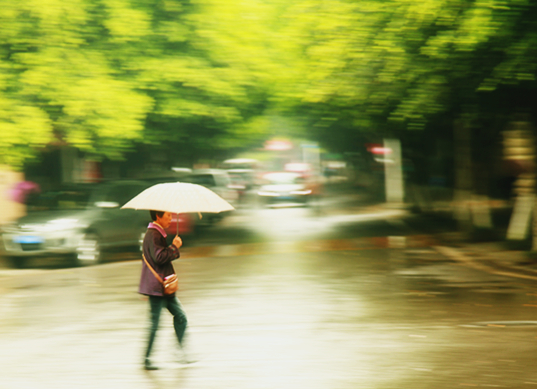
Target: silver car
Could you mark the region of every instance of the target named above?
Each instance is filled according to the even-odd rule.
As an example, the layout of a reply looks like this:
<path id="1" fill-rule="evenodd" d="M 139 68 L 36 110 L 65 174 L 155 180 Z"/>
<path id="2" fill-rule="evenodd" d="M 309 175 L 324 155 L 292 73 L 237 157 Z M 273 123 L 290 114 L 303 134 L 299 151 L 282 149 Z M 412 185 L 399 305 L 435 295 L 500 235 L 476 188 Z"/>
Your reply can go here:
<path id="1" fill-rule="evenodd" d="M 14 267 L 24 267 L 28 259 L 40 256 L 54 257 L 67 256 L 75 260 L 78 265 L 88 265 L 99 263 L 103 258 L 103 250 L 128 246 L 139 247 L 141 235 L 145 230 L 150 219 L 148 211 L 120 209 L 123 204 L 149 186 L 144 181 L 117 181 L 86 186 L 75 186 L 55 191 L 42 193 L 28 202 L 28 214 L 15 222 L 2 226 L 3 254 L 10 259 Z"/>

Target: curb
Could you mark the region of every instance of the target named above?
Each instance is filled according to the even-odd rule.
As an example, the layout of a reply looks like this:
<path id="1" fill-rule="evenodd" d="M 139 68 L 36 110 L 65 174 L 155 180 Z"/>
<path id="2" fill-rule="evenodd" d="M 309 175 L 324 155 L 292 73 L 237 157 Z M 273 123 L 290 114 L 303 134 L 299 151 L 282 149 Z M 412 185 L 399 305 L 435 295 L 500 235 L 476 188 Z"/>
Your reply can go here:
<path id="1" fill-rule="evenodd" d="M 492 258 L 485 258 L 478 254 L 477 255 L 477 259 L 472 258 L 461 250 L 456 248 L 444 246 L 432 246 L 436 251 L 445 256 L 466 266 L 493 274 L 509 277 L 533 280 L 537 280 L 537 271 L 533 269 L 529 269 L 518 266 L 509 266 L 500 263 Z"/>

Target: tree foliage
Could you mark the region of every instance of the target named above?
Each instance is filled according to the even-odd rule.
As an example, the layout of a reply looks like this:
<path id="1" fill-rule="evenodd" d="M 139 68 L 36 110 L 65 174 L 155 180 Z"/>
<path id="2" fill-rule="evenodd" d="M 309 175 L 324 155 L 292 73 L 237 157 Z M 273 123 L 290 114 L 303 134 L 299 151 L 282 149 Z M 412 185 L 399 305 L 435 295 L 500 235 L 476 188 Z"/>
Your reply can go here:
<path id="1" fill-rule="evenodd" d="M 407 0 L 297 0 L 289 3 L 282 0 L 189 0 L 19 0 L 5 0 L 0 15 L 0 162 L 19 167 L 47 143 L 69 144 L 97 158 L 119 159 L 138 142 L 158 146 L 167 142 L 185 152 L 207 154 L 216 149 L 225 150 L 256 144 L 278 129 L 274 117 L 298 116 L 306 132 L 332 143 L 335 148 L 349 147 L 357 133 L 421 130 L 434 124 L 445 114 L 472 118 L 487 110 L 482 95 L 506 99 L 501 86 L 535 88 L 537 28 L 536 7 L 530 0 L 426 0 L 419 2 Z"/>
<path id="2" fill-rule="evenodd" d="M 494 91 L 502 84 L 520 85 L 525 82 L 535 82 L 535 21 L 536 9 L 533 3 L 523 0 L 454 0 L 431 0 L 420 2 L 405 0 L 355 2 L 339 0 L 327 2 L 301 1 L 290 8 L 288 35 L 297 37 L 294 50 L 303 53 L 303 75 L 296 94 L 297 99 L 318 111 L 318 124 L 329 132 L 342 121 L 349 131 L 366 130 L 370 128 L 387 132 L 397 129 L 422 129 L 437 119 L 439 114 L 449 112 L 453 114 L 475 114 L 482 94 Z"/>
<path id="3" fill-rule="evenodd" d="M 136 142 L 162 143 L 169 141 L 196 142 L 199 133 L 204 133 L 203 141 L 238 125 L 254 113 L 248 112 L 259 82 L 229 50 L 220 50 L 218 41 L 214 39 L 212 51 L 204 37 L 214 33 L 198 16 L 209 4 L 174 1 L 79 0 L 67 3 L 56 0 L 40 1 L 10 2 L 0 13 L 2 28 L 0 117 L 2 128 L 1 142 L 3 162 L 18 167 L 39 148 L 51 143 L 68 144 L 96 157 L 119 158 Z"/>

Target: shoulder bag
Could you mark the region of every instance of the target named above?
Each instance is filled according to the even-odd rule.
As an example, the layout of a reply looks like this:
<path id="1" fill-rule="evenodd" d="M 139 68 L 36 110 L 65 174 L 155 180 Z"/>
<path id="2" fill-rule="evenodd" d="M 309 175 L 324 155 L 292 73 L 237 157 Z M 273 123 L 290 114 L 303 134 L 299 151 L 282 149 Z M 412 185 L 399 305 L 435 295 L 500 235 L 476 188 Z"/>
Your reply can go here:
<path id="1" fill-rule="evenodd" d="M 163 285 L 163 291 L 164 295 L 170 295 L 175 293 L 178 289 L 178 282 L 177 275 L 175 274 L 170 275 L 164 278 L 164 280 L 160 277 L 148 262 L 143 253 L 142 255 L 144 260 L 146 264 L 151 271 L 159 282 Z"/>

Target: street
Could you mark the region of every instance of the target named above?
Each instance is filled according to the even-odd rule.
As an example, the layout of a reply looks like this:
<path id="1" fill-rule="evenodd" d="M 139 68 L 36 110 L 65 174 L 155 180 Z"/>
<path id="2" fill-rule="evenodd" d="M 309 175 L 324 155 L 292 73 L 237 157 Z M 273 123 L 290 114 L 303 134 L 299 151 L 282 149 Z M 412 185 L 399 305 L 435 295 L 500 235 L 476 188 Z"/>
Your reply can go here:
<path id="1" fill-rule="evenodd" d="M 141 364 L 148 322 L 148 302 L 136 292 L 141 264 L 134 253 L 123 254 L 116 260 L 90 268 L 50 268 L 43 266 L 21 270 L 0 268 L 0 388 L 178 388 L 187 389 L 228 388 L 306 388 L 310 389 L 499 387 L 504 388 L 536 388 L 537 372 L 534 367 L 537 342 L 537 289 L 533 281 L 509 278 L 466 267 L 436 251 L 434 237 L 409 227 L 401 210 L 380 206 L 367 208 L 335 201 L 320 212 L 310 208 L 242 209 L 209 230 L 198 240 L 184 246 L 181 258 L 173 263 L 181 281 L 178 295 L 188 316 L 187 342 L 198 363 L 184 366 L 173 361 L 174 334 L 170 315 L 163 311 L 154 357 L 161 370 L 145 372 Z"/>

